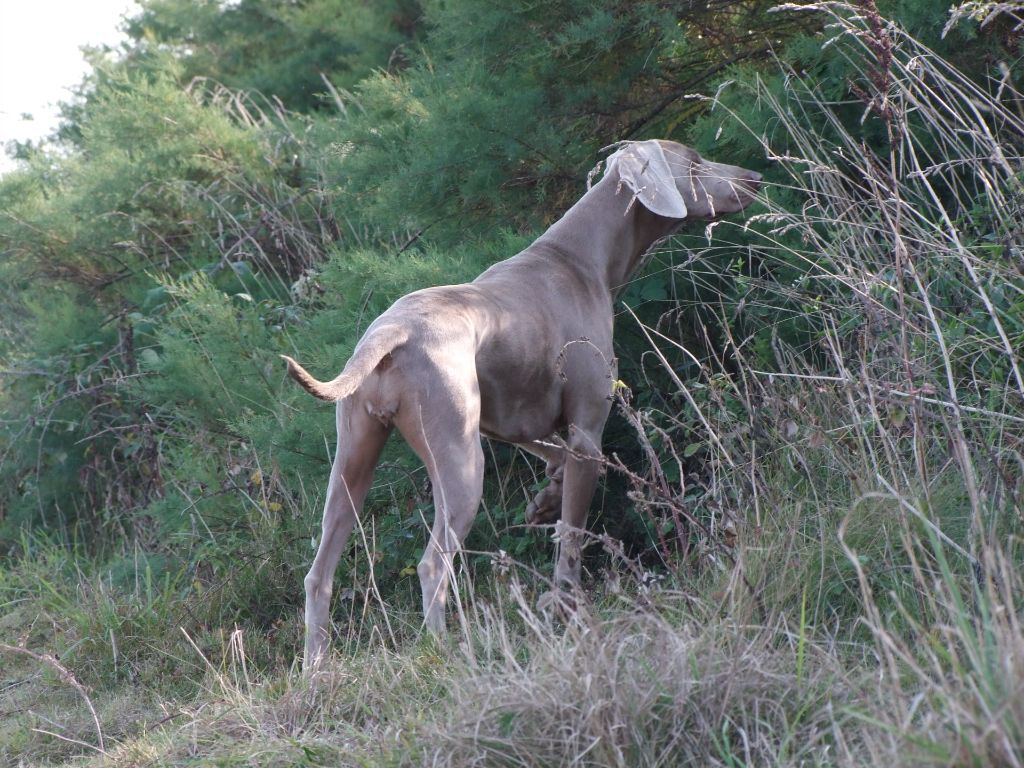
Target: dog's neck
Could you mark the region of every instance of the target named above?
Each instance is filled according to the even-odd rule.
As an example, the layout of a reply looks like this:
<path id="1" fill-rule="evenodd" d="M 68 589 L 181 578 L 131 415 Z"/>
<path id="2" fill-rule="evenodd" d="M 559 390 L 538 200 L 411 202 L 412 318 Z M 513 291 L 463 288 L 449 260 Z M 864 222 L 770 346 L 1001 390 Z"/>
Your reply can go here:
<path id="1" fill-rule="evenodd" d="M 588 277 L 616 296 L 630 278 L 643 264 L 648 253 L 656 243 L 678 229 L 682 221 L 659 216 L 648 211 L 619 180 L 616 174 L 610 174 L 597 183 L 571 208 L 537 240 L 537 244 L 548 245 L 560 251 L 575 254 Z"/>

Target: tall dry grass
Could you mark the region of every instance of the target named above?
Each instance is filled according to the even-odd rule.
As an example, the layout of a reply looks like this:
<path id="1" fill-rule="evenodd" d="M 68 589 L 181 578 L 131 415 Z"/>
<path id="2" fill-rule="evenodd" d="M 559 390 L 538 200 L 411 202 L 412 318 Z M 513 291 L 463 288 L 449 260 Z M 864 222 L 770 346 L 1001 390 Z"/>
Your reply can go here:
<path id="1" fill-rule="evenodd" d="M 775 369 L 759 369 L 743 338 L 727 340 L 740 375 L 729 378 L 707 369 L 697 386 L 723 389 L 744 405 L 742 419 L 724 418 L 711 400 L 698 418 L 709 431 L 710 474 L 702 525 L 688 529 L 705 540 L 709 560 L 725 537 L 714 524 L 739 524 L 732 593 L 762 625 L 798 610 L 812 647 L 876 678 L 846 710 L 853 720 L 832 729 L 833 745 L 856 743 L 863 752 L 845 754 L 854 764 L 1021 765 L 1024 758 L 1020 568 L 1024 510 L 1024 104 L 1004 63 L 991 83 L 977 84 L 880 15 L 872 1 L 780 5 L 779 11 L 824 14 L 824 43 L 849 60 L 861 76 L 849 86 L 857 102 L 835 103 L 814 83 L 790 68 L 782 92 L 760 81 L 749 96 L 774 116 L 772 135 L 757 136 L 782 179 L 762 195 L 766 210 L 747 221 L 747 257 L 800 273 L 790 285 L 754 278 L 745 300 L 802 312 L 818 330 L 801 349 L 773 338 Z M 654 495 L 680 517 L 695 516 L 678 487 Z M 654 422 L 640 413 L 641 437 L 653 438 Z M 666 488 L 656 467 L 643 488 Z M 795 194 L 804 202 L 797 210 L 776 203 Z M 728 100 L 715 98 L 710 108 L 727 111 Z M 652 346 L 670 343 L 652 331 Z"/>

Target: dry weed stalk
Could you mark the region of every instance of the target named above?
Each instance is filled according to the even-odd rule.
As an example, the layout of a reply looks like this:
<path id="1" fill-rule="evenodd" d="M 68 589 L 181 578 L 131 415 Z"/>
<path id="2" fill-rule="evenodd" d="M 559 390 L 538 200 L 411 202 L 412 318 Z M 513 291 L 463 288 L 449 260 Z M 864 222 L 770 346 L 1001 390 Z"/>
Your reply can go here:
<path id="1" fill-rule="evenodd" d="M 33 729 L 39 732 L 77 745 L 86 747 L 102 754 L 106 753 L 103 732 L 97 712 L 85 687 L 72 672 L 51 653 L 37 653 L 23 646 L 14 646 L 0 642 L 0 652 L 14 653 L 24 655 L 56 671 L 62 681 L 66 682 L 80 695 L 89 711 L 95 727 L 97 739 L 97 746 L 43 729 Z"/>

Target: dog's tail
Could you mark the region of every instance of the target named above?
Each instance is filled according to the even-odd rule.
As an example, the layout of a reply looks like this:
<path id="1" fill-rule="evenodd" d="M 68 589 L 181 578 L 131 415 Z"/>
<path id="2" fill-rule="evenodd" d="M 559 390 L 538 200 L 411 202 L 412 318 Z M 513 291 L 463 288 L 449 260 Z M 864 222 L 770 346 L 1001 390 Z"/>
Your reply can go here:
<path id="1" fill-rule="evenodd" d="M 407 341 L 408 333 L 403 327 L 396 325 L 385 325 L 373 331 L 363 339 L 341 373 L 331 381 L 323 382 L 316 379 L 291 357 L 281 354 L 288 367 L 288 373 L 305 389 L 317 398 L 327 401 L 338 401 L 351 395 L 384 357 Z"/>

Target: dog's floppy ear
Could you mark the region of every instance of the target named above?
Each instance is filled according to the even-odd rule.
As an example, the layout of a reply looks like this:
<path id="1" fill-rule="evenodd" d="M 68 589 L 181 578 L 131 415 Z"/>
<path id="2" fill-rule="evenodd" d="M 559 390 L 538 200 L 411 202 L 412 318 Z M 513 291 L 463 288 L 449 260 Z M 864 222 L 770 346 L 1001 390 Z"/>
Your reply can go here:
<path id="1" fill-rule="evenodd" d="M 607 174 L 618 168 L 620 182 L 632 191 L 635 199 L 653 213 L 670 218 L 681 219 L 687 217 L 687 208 L 675 181 L 672 170 L 659 143 L 652 140 L 641 142 L 631 142 L 618 150 L 607 159 Z"/>

